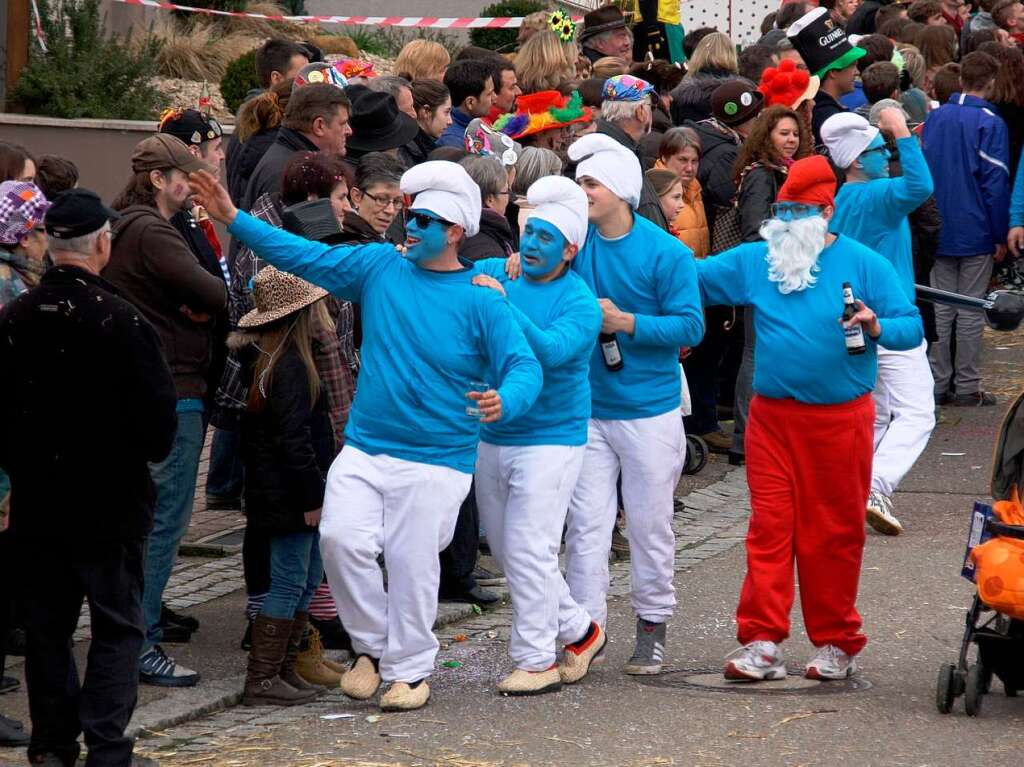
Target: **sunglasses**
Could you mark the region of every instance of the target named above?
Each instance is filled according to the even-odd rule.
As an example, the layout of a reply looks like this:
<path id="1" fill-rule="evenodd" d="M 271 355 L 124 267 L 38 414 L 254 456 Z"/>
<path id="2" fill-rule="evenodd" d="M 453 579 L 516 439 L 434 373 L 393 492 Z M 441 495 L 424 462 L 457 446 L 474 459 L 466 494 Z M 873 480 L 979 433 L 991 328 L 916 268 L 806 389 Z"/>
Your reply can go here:
<path id="1" fill-rule="evenodd" d="M 791 221 L 803 219 L 813 216 L 820 215 L 823 209 L 821 206 L 786 202 L 788 203 L 774 203 L 771 207 L 771 212 L 773 217 L 783 221 Z"/>
<path id="2" fill-rule="evenodd" d="M 888 154 L 889 152 L 888 148 L 885 145 L 866 150 L 860 154 L 863 156 L 878 152 L 882 152 Z"/>
<path id="3" fill-rule="evenodd" d="M 432 223 L 437 222 L 446 228 L 454 225 L 453 223 L 445 220 L 425 213 L 409 211 L 406 217 L 406 221 L 414 221 L 420 229 L 427 229 Z"/>

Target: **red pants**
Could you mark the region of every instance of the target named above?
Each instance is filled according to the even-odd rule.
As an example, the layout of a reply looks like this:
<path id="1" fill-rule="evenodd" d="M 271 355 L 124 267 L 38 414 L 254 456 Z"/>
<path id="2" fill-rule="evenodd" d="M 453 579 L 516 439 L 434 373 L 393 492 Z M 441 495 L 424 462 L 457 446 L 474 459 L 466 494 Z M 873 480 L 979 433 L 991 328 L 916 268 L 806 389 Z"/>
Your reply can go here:
<path id="1" fill-rule="evenodd" d="M 874 406 L 870 393 L 850 402 L 837 405 L 813 405 L 755 396 L 750 406 L 745 445 L 752 511 L 746 543 L 748 567 L 737 610 L 738 638 L 743 645 L 756 640 L 784 641 L 788 636 L 794 589 L 794 558 L 800 581 L 801 603 L 807 632 L 814 646 L 835 645 L 852 656 L 858 653 L 868 641 L 860 631 L 862 621 L 855 607 L 865 536 L 865 508 L 870 489 L 873 447 Z"/>

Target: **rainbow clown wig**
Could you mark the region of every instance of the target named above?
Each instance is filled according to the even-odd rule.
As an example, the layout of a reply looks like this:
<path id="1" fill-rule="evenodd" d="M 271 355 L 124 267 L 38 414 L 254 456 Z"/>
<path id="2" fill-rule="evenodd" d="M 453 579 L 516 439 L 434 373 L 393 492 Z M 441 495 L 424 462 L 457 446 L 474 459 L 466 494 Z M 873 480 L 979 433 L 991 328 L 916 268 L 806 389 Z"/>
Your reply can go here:
<path id="1" fill-rule="evenodd" d="M 494 128 L 516 140 L 532 135 L 578 123 L 590 122 L 592 118 L 592 108 L 583 106 L 581 97 L 578 91 L 574 91 L 571 97 L 566 97 L 553 89 L 520 96 L 517 101 L 519 111 L 499 116 L 493 123 Z"/>

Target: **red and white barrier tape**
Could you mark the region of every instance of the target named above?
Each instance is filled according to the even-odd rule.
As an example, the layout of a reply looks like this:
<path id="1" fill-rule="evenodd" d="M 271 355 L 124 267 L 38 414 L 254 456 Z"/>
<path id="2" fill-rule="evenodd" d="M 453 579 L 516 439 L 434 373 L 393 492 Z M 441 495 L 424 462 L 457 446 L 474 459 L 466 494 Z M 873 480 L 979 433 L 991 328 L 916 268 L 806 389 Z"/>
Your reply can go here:
<path id="1" fill-rule="evenodd" d="M 43 53 L 47 53 L 48 51 L 45 41 L 45 36 L 43 31 L 40 13 L 36 0 L 31 0 L 31 4 L 34 18 L 33 21 L 33 33 Z"/>
<path id="2" fill-rule="evenodd" d="M 514 29 L 522 25 L 523 17 L 513 17 L 446 18 L 442 17 L 375 17 L 369 16 L 313 15 L 291 16 L 244 12 L 236 12 L 199 8 L 156 0 L 114 0 L 124 4 L 210 15 L 250 18 L 299 24 L 328 24 L 382 26 L 416 28 L 461 29 L 489 28 L 502 29 Z M 582 18 L 576 18 L 578 23 Z"/>

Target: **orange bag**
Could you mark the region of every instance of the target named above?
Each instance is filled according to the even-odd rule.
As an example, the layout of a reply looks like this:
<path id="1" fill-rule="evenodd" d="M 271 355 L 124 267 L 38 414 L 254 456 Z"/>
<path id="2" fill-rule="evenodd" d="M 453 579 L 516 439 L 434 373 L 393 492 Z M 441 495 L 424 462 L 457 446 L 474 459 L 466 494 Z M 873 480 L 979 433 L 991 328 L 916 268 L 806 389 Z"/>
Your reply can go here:
<path id="1" fill-rule="evenodd" d="M 998 536 L 972 549 L 971 558 L 977 566 L 976 579 L 979 596 L 986 605 L 1013 618 L 1024 620 L 1024 540 Z M 992 506 L 995 513 L 1004 524 L 1024 525 L 1024 509 L 1018 501 L 998 501 Z"/>

